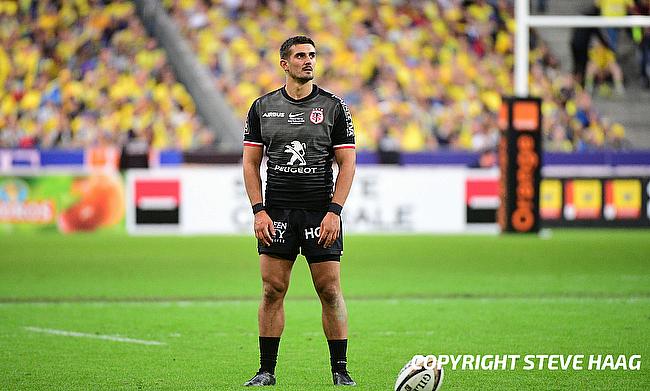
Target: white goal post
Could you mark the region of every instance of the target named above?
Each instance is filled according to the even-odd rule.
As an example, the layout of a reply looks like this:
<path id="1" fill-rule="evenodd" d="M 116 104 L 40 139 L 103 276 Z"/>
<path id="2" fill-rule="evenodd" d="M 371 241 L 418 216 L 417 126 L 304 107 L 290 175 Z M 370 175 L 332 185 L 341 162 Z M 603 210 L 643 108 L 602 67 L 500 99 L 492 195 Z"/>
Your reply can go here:
<path id="1" fill-rule="evenodd" d="M 515 95 L 518 97 L 527 97 L 529 92 L 528 88 L 529 60 L 529 29 L 532 27 L 631 27 L 650 26 L 650 16 L 603 17 L 578 15 L 574 16 L 544 16 L 530 15 L 530 0 L 516 0 L 515 7 L 516 28 L 515 41 Z"/>

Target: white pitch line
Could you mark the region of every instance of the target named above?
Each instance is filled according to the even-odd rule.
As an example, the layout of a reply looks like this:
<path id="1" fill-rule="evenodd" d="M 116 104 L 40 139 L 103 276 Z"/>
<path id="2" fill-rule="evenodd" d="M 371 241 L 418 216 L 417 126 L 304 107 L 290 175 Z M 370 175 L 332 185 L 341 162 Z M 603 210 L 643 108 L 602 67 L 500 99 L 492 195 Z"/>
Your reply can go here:
<path id="1" fill-rule="evenodd" d="M 147 345 L 166 345 L 166 343 L 155 341 L 142 340 L 110 335 L 91 334 L 87 333 L 78 332 L 36 327 L 29 326 L 23 328 L 29 331 L 63 336 L 74 337 L 88 338 L 106 340 L 118 342 L 132 343 L 136 344 Z"/>

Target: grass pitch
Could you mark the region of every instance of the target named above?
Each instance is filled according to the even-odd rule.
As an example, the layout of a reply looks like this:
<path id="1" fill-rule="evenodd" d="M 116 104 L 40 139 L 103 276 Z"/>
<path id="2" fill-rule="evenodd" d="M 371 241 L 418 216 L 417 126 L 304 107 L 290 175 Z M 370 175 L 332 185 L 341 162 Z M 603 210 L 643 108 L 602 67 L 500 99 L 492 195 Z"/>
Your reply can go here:
<path id="1" fill-rule="evenodd" d="M 534 236 L 348 236 L 342 265 L 344 289 L 350 315 L 349 368 L 361 390 L 391 390 L 398 370 L 414 354 L 642 354 L 641 371 L 561 371 L 537 370 L 491 371 L 447 370 L 443 390 L 645 390 L 650 389 L 650 241 L 650 231 L 555 231 L 547 240 Z M 0 237 L 0 389 L 91 389 L 244 390 L 241 384 L 251 376 L 258 366 L 256 312 L 260 286 L 255 243 L 251 237 L 129 237 L 109 234 L 65 236 L 20 234 Z M 303 257 L 296 262 L 286 303 L 286 326 L 279 353 L 277 390 L 331 390 L 327 348 L 320 324 L 320 309 Z"/>

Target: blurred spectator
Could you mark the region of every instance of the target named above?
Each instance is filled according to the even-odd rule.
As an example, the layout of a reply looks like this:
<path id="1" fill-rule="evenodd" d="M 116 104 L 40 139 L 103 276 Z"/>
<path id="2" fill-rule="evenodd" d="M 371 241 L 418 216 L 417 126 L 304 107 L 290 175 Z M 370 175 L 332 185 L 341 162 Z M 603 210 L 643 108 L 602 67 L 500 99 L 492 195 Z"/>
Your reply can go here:
<path id="1" fill-rule="evenodd" d="M 608 36 L 603 33 L 601 29 L 593 27 L 587 28 L 576 28 L 572 29 L 571 38 L 570 42 L 573 61 L 573 74 L 580 85 L 584 86 L 586 69 L 589 58 L 589 49 L 592 41 L 592 37 L 596 37 L 603 45 L 611 50 L 612 46 Z M 583 12 L 584 15 L 591 16 L 595 16 L 599 15 L 600 11 L 597 7 L 591 6 Z"/>
<path id="2" fill-rule="evenodd" d="M 638 27 L 633 30 L 634 32 L 633 36 L 636 43 L 638 44 L 640 61 L 640 72 L 644 88 L 650 89 L 650 27 Z M 634 14 L 641 15 L 650 16 L 650 0 L 638 0 L 634 10 Z"/>
<path id="3" fill-rule="evenodd" d="M 644 85 L 645 89 L 650 89 L 650 28 L 645 28 L 643 37 L 639 45 L 641 61 L 640 62 L 640 67 Z"/>
<path id="4" fill-rule="evenodd" d="M 494 149 L 485 149 L 481 150 L 478 158 L 476 162 L 470 165 L 471 167 L 478 168 L 489 168 L 497 166 L 498 160 L 498 152 Z"/>
<path id="5" fill-rule="evenodd" d="M 612 17 L 619 17 L 626 16 L 632 9 L 634 5 L 634 0 L 595 0 L 595 5 L 600 8 L 600 12 L 601 16 Z M 610 27 L 606 29 L 611 46 L 611 49 L 615 54 L 617 51 L 619 28 Z"/>
<path id="6" fill-rule="evenodd" d="M 623 126 L 619 123 L 614 123 L 610 125 L 609 121 L 605 121 L 606 126 L 605 130 L 606 136 L 606 143 L 608 148 L 619 150 L 630 149 L 630 142 L 625 139 L 625 131 Z"/>
<path id="7" fill-rule="evenodd" d="M 119 168 L 123 170 L 131 168 L 148 168 L 149 164 L 149 156 L 152 138 L 152 131 L 151 126 L 137 133 L 130 129 L 124 136 L 124 140 L 122 143 L 123 147 L 120 155 Z"/>
<path id="8" fill-rule="evenodd" d="M 624 95 L 623 76 L 622 71 L 616 60 L 614 52 L 605 47 L 601 43 L 596 43 L 589 51 L 589 59 L 585 76 L 585 88 L 587 92 L 592 93 L 594 89 L 594 82 L 605 83 L 611 78 L 614 83 L 616 95 Z"/>
<path id="9" fill-rule="evenodd" d="M 384 128 L 383 130 L 383 134 L 378 143 L 378 151 L 380 164 L 400 164 L 400 144 L 398 139 L 392 135 L 388 129 Z"/>

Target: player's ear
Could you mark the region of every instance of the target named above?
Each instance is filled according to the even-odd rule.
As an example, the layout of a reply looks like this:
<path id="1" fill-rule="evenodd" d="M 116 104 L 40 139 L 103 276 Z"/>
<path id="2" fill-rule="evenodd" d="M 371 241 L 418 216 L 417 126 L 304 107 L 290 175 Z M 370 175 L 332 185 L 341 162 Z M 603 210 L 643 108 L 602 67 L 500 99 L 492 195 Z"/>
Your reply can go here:
<path id="1" fill-rule="evenodd" d="M 282 59 L 281 57 L 280 61 L 280 65 L 282 69 L 286 72 L 288 69 L 288 61 L 286 59 Z"/>

